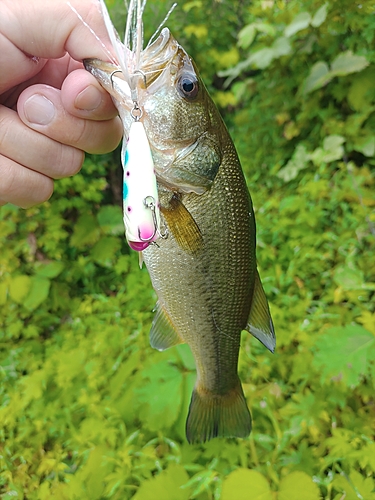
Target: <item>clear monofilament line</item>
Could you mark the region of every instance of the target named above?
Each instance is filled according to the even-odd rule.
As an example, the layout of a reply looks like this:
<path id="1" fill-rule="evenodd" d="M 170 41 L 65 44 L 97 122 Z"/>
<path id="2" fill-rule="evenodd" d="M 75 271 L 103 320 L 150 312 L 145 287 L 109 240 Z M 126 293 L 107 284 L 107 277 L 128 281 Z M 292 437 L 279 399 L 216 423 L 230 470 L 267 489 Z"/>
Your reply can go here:
<path id="1" fill-rule="evenodd" d="M 120 61 L 116 61 L 115 59 L 109 50 L 103 42 L 88 23 L 87 23 L 79 13 L 72 5 L 69 0 L 68 2 L 67 0 L 67 4 L 69 7 L 74 13 L 82 23 L 90 32 L 100 44 L 109 58 L 111 63 L 118 65 Z"/>
<path id="2" fill-rule="evenodd" d="M 139 71 L 140 63 L 140 55 L 143 48 L 143 26 L 142 19 L 143 11 L 141 3 L 141 0 L 137 0 L 137 8 L 136 25 L 135 30 L 136 28 L 136 36 L 135 59 L 135 69 Z"/>
<path id="3" fill-rule="evenodd" d="M 158 27 L 157 29 L 151 37 L 146 47 L 147 48 L 150 46 L 157 36 L 165 24 L 176 7 L 177 5 L 176 1 L 175 3 L 173 3 L 171 7 L 167 13 L 165 17 Z"/>

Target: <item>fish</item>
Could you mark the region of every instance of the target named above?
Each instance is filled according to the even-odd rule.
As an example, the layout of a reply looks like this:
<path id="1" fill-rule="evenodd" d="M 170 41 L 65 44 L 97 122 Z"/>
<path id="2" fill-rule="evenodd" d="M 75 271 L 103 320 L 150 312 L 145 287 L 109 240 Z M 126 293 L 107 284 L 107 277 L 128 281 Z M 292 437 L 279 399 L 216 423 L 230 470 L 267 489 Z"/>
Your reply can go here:
<path id="1" fill-rule="evenodd" d="M 103 14 L 116 56 L 110 61 L 95 59 L 84 60 L 84 65 L 111 95 L 121 118 L 124 131 L 122 159 L 126 184 L 127 163 L 132 161 L 132 169 L 143 173 L 146 185 L 155 176 L 157 193 L 152 194 L 154 208 L 147 207 L 147 193 L 139 182 L 126 186 L 144 206 L 154 225 L 149 238 L 141 238 L 131 246 L 140 253 L 147 267 L 157 299 L 150 335 L 150 346 L 161 351 L 183 343 L 188 344 L 194 357 L 197 375 L 186 422 L 186 436 L 189 443 L 202 443 L 217 437 L 247 438 L 252 428 L 252 420 L 238 373 L 238 361 L 242 330 L 247 330 L 274 353 L 276 337 L 267 299 L 257 270 L 256 253 L 256 226 L 253 206 L 235 146 L 223 121 L 200 76 L 195 63 L 167 27 L 160 28 L 158 36 L 143 48 L 141 21 L 144 5 L 135 0 L 130 3 L 124 44 L 114 29 L 103 1 L 101 0 Z M 153 164 L 144 170 L 142 155 L 150 150 Z M 135 124 L 142 130 L 142 140 L 133 139 L 132 134 Z"/>

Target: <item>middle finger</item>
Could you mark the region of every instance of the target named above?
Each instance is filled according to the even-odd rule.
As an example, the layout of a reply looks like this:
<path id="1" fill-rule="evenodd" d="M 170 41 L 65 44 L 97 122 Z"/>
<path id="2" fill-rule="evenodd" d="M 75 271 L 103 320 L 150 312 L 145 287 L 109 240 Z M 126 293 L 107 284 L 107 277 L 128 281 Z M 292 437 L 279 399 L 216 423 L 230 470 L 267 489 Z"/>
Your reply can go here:
<path id="1" fill-rule="evenodd" d="M 16 112 L 4 106 L 0 106 L 0 154 L 12 160 L 17 163 L 55 179 L 73 175 L 79 171 L 83 161 L 84 155 L 83 151 L 68 145 L 64 145 L 26 126 L 20 119 Z"/>
<path id="2" fill-rule="evenodd" d="M 113 150 L 118 144 L 122 135 L 122 128 L 120 120 L 117 116 L 107 120 L 85 118 L 85 111 L 82 117 L 76 116 L 68 112 L 62 102 L 61 96 L 62 91 L 46 85 L 35 85 L 26 89 L 19 97 L 17 108 L 21 120 L 29 127 L 61 143 L 95 154 L 105 153 Z"/>

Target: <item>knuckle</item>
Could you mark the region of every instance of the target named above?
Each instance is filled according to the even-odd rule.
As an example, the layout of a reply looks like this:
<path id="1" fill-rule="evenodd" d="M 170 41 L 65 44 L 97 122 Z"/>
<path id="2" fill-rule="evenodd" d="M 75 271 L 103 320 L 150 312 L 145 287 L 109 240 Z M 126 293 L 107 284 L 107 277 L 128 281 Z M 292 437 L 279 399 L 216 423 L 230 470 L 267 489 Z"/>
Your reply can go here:
<path id="1" fill-rule="evenodd" d="M 56 156 L 54 163 L 54 173 L 53 177 L 56 179 L 73 176 L 79 172 L 82 166 L 84 159 L 84 153 L 83 151 L 72 146 L 68 146 L 61 143 L 57 151 Z"/>

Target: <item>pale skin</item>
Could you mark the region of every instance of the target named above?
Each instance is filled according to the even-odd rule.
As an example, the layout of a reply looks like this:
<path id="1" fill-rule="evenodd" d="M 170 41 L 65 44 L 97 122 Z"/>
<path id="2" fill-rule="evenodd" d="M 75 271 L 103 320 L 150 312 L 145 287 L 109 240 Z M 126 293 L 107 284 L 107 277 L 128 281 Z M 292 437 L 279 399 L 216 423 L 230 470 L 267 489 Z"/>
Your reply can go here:
<path id="1" fill-rule="evenodd" d="M 84 152 L 99 154 L 111 151 L 118 145 L 122 135 L 122 126 L 109 94 L 103 90 L 94 77 L 83 69 L 82 60 L 88 58 L 109 59 L 108 54 L 70 8 L 66 0 L 0 0 L 0 205 L 10 203 L 26 208 L 48 200 L 53 192 L 54 180 L 73 175 L 79 171 L 84 159 Z M 109 49 L 110 44 L 98 4 L 95 0 L 71 0 L 71 3 Z"/>

